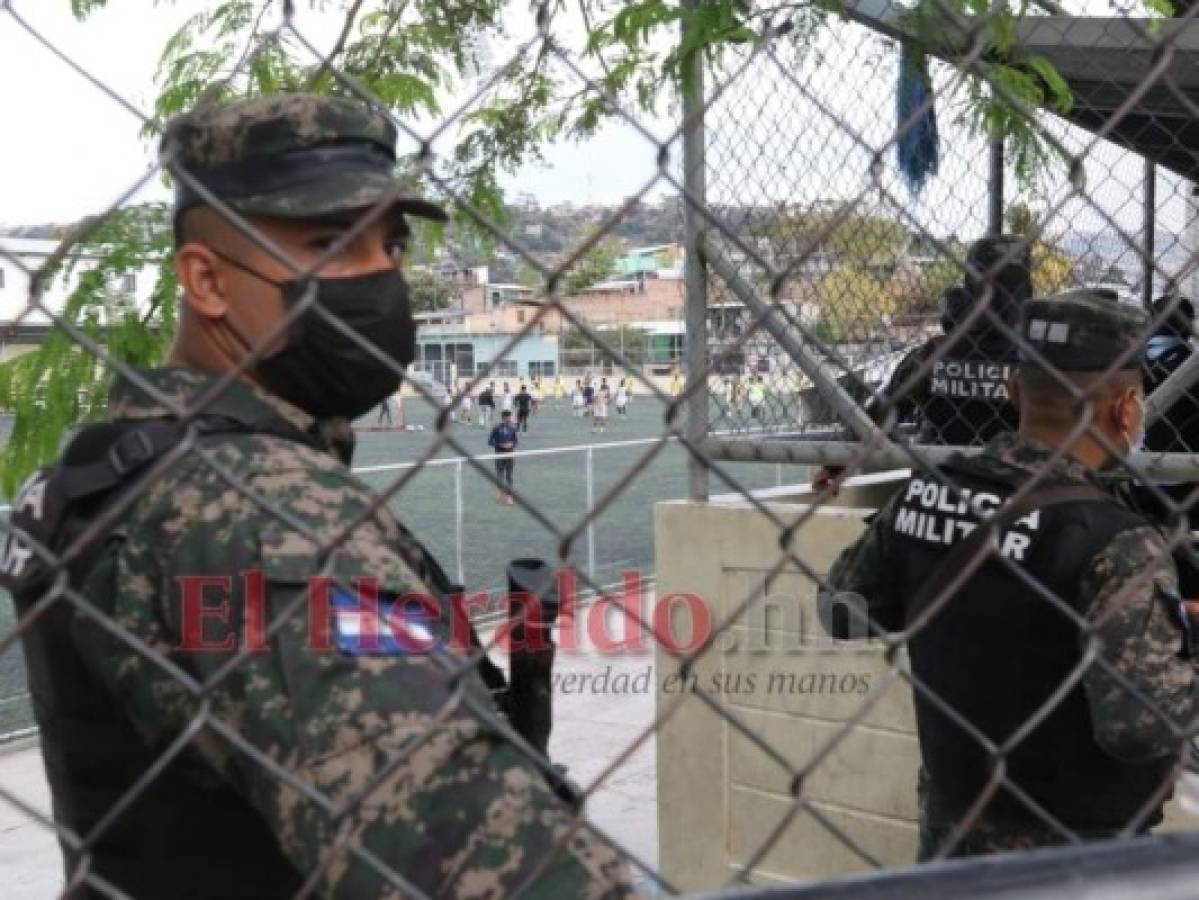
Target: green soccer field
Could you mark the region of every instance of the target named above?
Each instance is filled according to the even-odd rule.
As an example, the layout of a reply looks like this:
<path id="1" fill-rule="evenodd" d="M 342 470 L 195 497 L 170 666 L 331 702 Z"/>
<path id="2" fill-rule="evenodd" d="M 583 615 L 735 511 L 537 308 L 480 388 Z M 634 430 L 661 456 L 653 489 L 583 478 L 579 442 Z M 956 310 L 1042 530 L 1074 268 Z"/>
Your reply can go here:
<path id="1" fill-rule="evenodd" d="M 513 558 L 535 556 L 557 564 L 563 536 L 579 530 L 569 549 L 573 565 L 585 574 L 589 567 L 588 538 L 581 525 L 587 506 L 587 445 L 617 443 L 657 437 L 663 433 L 665 406 L 654 398 L 636 396 L 625 420 L 612 413 L 606 432 L 594 435 L 590 420 L 573 418 L 568 401 L 547 403 L 531 420 L 529 433 L 522 434 L 519 449 L 575 448 L 567 452 L 516 459 L 514 477 L 517 494 L 537 512 L 496 502 L 494 485 L 468 461 L 461 466 L 461 561 L 464 583 L 472 593 L 485 590 L 503 592 L 505 564 Z M 594 523 L 594 583 L 616 583 L 624 572 L 637 569 L 646 578 L 653 576 L 652 510 L 655 502 L 687 496 L 687 451 L 672 441 L 646 463 L 653 445 L 597 447 L 591 453 L 594 502 L 606 505 Z M 451 577 L 458 578 L 458 524 L 455 464 L 413 469 L 361 472 L 361 478 L 378 491 L 386 490 L 403 478 L 408 478 L 389 502 L 393 511 L 434 553 Z M 360 469 L 414 462 L 425 456 L 436 441 L 433 409 L 422 401 L 406 401 L 408 424 L 425 426 L 425 431 L 359 431 L 354 467 Z M 18 649 L 0 653 L 0 736 L 32 725 Z M 722 464 L 722 469 L 742 487 L 759 488 L 806 479 L 807 468 L 756 464 Z M 472 454 L 487 454 L 486 432 L 477 425 L 451 424 L 450 435 Z M 0 599 L 0 639 L 9 632 L 13 616 L 7 597 Z M 713 471 L 710 490 L 715 495 L 735 490 Z M 445 460 L 460 456 L 459 450 L 443 445 L 435 456 Z M 359 426 L 374 426 L 374 412 L 360 420 Z M 492 462 L 481 463 L 491 473 Z"/>
<path id="2" fill-rule="evenodd" d="M 495 486 L 469 462 L 462 465 L 462 563 L 466 585 L 474 590 L 500 586 L 505 561 L 520 556 L 539 556 L 557 562 L 562 538 L 580 527 L 587 508 L 587 444 L 612 444 L 662 436 L 665 407 L 653 398 L 637 397 L 630 405 L 626 420 L 611 414 L 606 432 L 594 434 L 589 419 L 574 418 L 567 402 L 548 404 L 532 417 L 518 449 L 576 448 L 567 452 L 516 459 L 514 477 L 517 494 L 536 512 L 495 502 Z M 595 578 L 600 584 L 616 581 L 627 567 L 653 573 L 652 506 L 657 501 L 687 496 L 687 451 L 673 441 L 647 461 L 655 445 L 596 447 L 591 452 L 594 503 L 606 504 L 594 522 Z M 455 466 L 428 467 L 411 478 L 393 498 L 392 508 L 398 517 L 421 537 L 451 575 L 456 575 Z M 419 458 L 434 444 L 436 434 L 429 432 L 360 432 L 355 467 L 369 467 Z M 774 465 L 726 464 L 721 467 L 738 484 L 752 489 L 776 485 L 781 471 Z M 451 426 L 451 436 L 473 454 L 489 454 L 484 429 L 460 423 Z M 589 561 L 586 534 L 581 532 L 569 547 L 574 565 L 585 572 Z M 361 475 L 371 486 L 383 491 L 404 473 L 389 471 Z M 425 404 L 411 404 L 407 421 L 432 427 L 432 412 Z M 782 467 L 781 477 L 788 482 L 803 479 L 805 467 Z M 710 491 L 715 494 L 735 490 L 713 471 Z M 438 457 L 460 456 L 456 449 L 441 447 Z M 493 473 L 492 462 L 481 464 Z"/>

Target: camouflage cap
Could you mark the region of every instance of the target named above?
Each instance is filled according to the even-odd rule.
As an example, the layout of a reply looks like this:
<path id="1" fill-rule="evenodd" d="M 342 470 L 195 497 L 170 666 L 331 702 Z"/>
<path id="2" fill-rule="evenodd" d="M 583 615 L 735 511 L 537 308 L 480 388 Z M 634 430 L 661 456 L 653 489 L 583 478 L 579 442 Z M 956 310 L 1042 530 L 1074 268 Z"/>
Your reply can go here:
<path id="1" fill-rule="evenodd" d="M 944 332 L 949 333 L 970 315 L 973 299 L 963 286 L 952 285 L 943 292 L 942 299 L 941 326 Z"/>
<path id="2" fill-rule="evenodd" d="M 1118 362 L 1121 369 L 1137 369 L 1141 360 L 1141 350 L 1146 339 L 1147 317 L 1141 310 L 1114 300 L 1087 289 L 1078 289 L 1049 297 L 1034 299 L 1025 304 L 1022 336 L 1026 344 L 1021 347 L 1021 359 L 1026 362 L 1037 362 L 1028 349 L 1033 348 L 1046 361 L 1061 371 L 1103 371 Z"/>
<path id="3" fill-rule="evenodd" d="M 964 286 L 975 300 L 988 299 L 992 311 L 1009 326 L 1015 328 L 1019 321 L 1021 307 L 1032 296 L 1031 257 L 1029 242 L 1019 235 L 993 235 L 974 241 L 967 250 Z"/>
<path id="4" fill-rule="evenodd" d="M 1018 265 L 1025 273 L 1030 267 L 1030 245 L 1027 239 L 1019 235 L 991 235 L 974 241 L 967 250 L 967 266 L 981 275 L 992 269 Z"/>
<path id="5" fill-rule="evenodd" d="M 441 207 L 404 188 L 395 175 L 397 130 L 384 114 L 345 98 L 291 92 L 239 101 L 203 103 L 167 123 L 159 152 L 176 177 L 176 214 L 205 203 L 203 196 L 177 174 L 183 170 L 237 212 L 289 218 L 315 218 L 390 201 L 394 211 L 439 220 L 448 218 Z"/>

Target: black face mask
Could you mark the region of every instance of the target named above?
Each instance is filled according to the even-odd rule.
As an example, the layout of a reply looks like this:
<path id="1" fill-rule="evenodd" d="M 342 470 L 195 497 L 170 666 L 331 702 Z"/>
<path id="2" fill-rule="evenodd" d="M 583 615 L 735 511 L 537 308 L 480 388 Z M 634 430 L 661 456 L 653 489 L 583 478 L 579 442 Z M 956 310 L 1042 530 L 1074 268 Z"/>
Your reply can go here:
<path id="1" fill-rule="evenodd" d="M 399 270 L 391 268 L 359 276 L 277 282 L 218 252 L 227 262 L 280 289 L 287 309 L 293 308 L 310 289 L 315 290 L 314 300 L 349 329 L 374 346 L 378 353 L 364 347 L 325 318 L 313 305 L 289 326 L 285 348 L 258 363 L 254 372 L 269 390 L 316 418 L 344 417 L 352 420 L 370 410 L 399 389 L 402 369 L 415 358 L 415 325 L 412 314 L 408 286 Z"/>

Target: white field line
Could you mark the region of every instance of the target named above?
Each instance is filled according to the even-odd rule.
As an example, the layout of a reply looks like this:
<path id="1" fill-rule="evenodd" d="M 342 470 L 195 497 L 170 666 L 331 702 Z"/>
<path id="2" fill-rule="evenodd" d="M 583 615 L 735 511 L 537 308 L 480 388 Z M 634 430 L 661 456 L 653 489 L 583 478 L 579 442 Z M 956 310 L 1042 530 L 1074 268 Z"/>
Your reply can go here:
<path id="1" fill-rule="evenodd" d="M 350 470 L 355 474 L 369 474 L 387 471 L 396 471 L 420 466 L 427 468 L 453 465 L 464 463 L 469 459 L 480 461 L 493 460 L 501 456 L 517 458 L 547 455 L 558 455 L 570 453 L 648 445 L 659 442 L 662 438 L 645 438 L 633 440 L 581 445 L 572 445 L 534 450 L 518 451 L 508 454 L 483 454 L 466 457 L 447 457 L 428 460 L 422 463 L 412 462 L 356 467 Z M 773 431 L 740 429 L 715 431 L 710 433 L 714 436 L 761 434 L 783 437 L 798 435 L 803 432 Z M 0 512 L 8 512 L 13 508 L 10 504 L 0 505 Z M 670 435 L 666 440 L 673 441 L 678 439 Z"/>

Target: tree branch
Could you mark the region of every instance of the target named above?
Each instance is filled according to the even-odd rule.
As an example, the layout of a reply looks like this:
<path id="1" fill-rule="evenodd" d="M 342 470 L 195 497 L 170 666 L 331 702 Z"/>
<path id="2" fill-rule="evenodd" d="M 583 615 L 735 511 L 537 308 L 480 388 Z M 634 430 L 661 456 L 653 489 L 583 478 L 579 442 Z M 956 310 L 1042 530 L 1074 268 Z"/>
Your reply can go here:
<path id="1" fill-rule="evenodd" d="M 323 59 L 320 66 L 307 82 L 306 89 L 311 90 L 317 81 L 328 71 L 333 60 L 341 54 L 344 50 L 355 20 L 363 5 L 364 0 L 354 0 L 346 14 L 342 29 L 333 48 Z"/>
<path id="2" fill-rule="evenodd" d="M 264 1 L 255 18 L 245 47 L 234 66 L 230 69 L 227 78 L 222 80 L 228 82 L 235 78 L 241 68 L 246 62 L 254 49 L 261 25 L 266 13 L 272 7 L 272 0 L 264 0 Z"/>
<path id="3" fill-rule="evenodd" d="M 579 7 L 585 27 L 586 34 L 589 36 L 594 33 L 590 16 L 588 10 L 588 0 L 579 0 Z M 607 80 L 610 83 L 612 79 L 612 74 L 610 69 L 600 50 L 597 47 L 595 54 Z"/>

